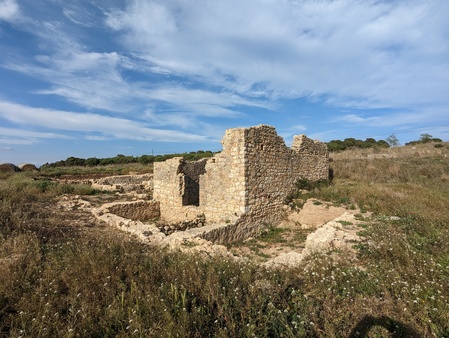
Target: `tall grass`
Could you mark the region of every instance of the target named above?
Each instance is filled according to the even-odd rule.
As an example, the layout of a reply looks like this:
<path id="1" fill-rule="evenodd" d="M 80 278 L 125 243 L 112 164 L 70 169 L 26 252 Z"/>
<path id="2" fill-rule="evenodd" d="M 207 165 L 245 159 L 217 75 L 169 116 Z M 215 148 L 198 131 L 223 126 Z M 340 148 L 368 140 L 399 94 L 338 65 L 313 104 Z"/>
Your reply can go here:
<path id="1" fill-rule="evenodd" d="M 18 174 L 0 182 L 0 336 L 25 337 L 208 337 L 347 337 L 368 334 L 379 337 L 394 334 L 405 336 L 449 336 L 449 221 L 449 191 L 447 187 L 448 161 L 439 157 L 413 160 L 337 160 L 332 163 L 335 177 L 332 184 L 308 194 L 337 203 L 356 204 L 375 213 L 359 231 L 365 242 L 356 245 L 359 259 L 353 261 L 343 252 L 336 251 L 331 255 L 315 255 L 295 269 L 266 270 L 249 262 L 237 262 L 221 258 L 204 258 L 147 247 L 132 239 L 101 226 L 87 227 L 74 226 L 77 216 L 55 210 L 54 205 L 59 194 L 76 192 L 58 185 L 43 184 Z"/>
<path id="2" fill-rule="evenodd" d="M 307 319 L 307 314 L 298 302 L 292 303 L 289 290 L 299 289 L 299 279 L 260 270 L 249 263 L 243 264 L 221 259 L 205 259 L 147 247 L 138 242 L 100 227 L 72 230 L 69 215 L 58 217 L 50 209 L 60 191 L 48 187 L 44 189 L 32 181 L 17 176 L 1 183 L 0 193 L 2 197 L 0 225 L 0 332 L 3 336 L 42 337 L 101 336 L 198 336 L 268 336 L 297 335 L 304 330 L 298 323 L 301 315 Z"/>

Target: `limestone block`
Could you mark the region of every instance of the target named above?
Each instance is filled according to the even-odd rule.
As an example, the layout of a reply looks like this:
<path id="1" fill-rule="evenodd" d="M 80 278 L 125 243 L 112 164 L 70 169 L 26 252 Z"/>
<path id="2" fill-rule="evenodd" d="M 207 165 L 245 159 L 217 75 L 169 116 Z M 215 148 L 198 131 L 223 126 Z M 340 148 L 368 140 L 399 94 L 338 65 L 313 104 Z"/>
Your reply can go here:
<path id="1" fill-rule="evenodd" d="M 285 253 L 284 253 L 264 263 L 263 265 L 269 268 L 286 267 L 292 267 L 296 266 L 301 263 L 304 257 L 304 255 L 300 253 L 291 251 L 293 252 Z"/>
<path id="2" fill-rule="evenodd" d="M 288 218 L 289 220 L 300 224 L 305 229 L 311 228 L 315 228 L 320 225 L 324 224 L 342 215 L 346 212 L 346 209 L 339 207 L 329 206 L 325 204 L 317 204 L 317 201 L 313 199 L 309 199 L 304 205 L 302 209 L 298 212 L 291 213 Z"/>

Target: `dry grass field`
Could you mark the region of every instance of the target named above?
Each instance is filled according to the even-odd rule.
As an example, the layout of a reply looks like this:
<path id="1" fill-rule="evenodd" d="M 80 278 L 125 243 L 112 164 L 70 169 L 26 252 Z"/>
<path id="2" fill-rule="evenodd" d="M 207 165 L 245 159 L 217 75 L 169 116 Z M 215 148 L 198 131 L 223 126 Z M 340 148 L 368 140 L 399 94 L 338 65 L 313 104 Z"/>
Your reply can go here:
<path id="1" fill-rule="evenodd" d="M 372 212 L 371 218 L 358 234 L 365 240 L 356 245 L 357 261 L 350 259 L 344 251 L 312 256 L 297 268 L 271 270 L 262 267 L 251 260 L 237 261 L 220 258 L 204 258 L 147 247 L 133 238 L 96 223 L 91 217 L 77 210 L 63 211 L 55 207 L 57 199 L 64 194 L 90 195 L 102 193 L 83 185 L 64 185 L 45 180 L 33 180 L 33 174 L 23 173 L 2 176 L 0 180 L 0 336 L 9 337 L 317 337 L 449 337 L 449 143 L 437 148 L 429 144 L 381 150 L 349 151 L 331 155 L 333 176 L 331 184 L 310 190 L 304 197 L 314 197 L 332 204 L 350 208 L 356 207 Z M 262 239 L 276 246 L 276 241 L 285 244 L 282 233 L 275 228 Z M 110 169 L 109 173 L 144 172 L 152 168 L 128 169 Z M 57 171 L 38 175 L 77 175 L 81 170 L 66 170 L 62 173 Z"/>

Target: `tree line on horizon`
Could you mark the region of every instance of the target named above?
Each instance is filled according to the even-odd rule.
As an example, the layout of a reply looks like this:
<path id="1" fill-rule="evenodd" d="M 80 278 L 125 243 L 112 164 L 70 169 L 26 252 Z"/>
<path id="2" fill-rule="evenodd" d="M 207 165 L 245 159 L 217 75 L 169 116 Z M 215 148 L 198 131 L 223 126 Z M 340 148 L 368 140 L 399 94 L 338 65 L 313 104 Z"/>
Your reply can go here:
<path id="1" fill-rule="evenodd" d="M 189 161 L 194 161 L 214 156 L 217 152 L 199 150 L 197 151 L 159 155 L 128 156 L 121 154 L 116 155 L 115 157 L 101 158 L 92 157 L 87 159 L 75 157 L 69 157 L 65 160 L 58 161 L 53 163 L 46 163 L 41 167 L 61 167 L 80 166 L 91 167 L 103 165 L 139 163 L 142 164 L 150 164 L 156 162 L 161 162 L 176 157 L 181 157 Z M 325 143 L 330 152 L 337 152 L 357 148 L 361 149 L 374 148 L 386 148 L 398 146 L 400 145 L 396 136 L 392 134 L 385 140 L 376 140 L 373 138 L 367 138 L 363 140 L 352 138 L 347 138 L 343 140 L 332 140 Z M 413 145 L 434 142 L 442 142 L 441 139 L 432 137 L 432 135 L 426 133 L 421 135 L 419 140 L 409 142 L 404 145 Z"/>
<path id="2" fill-rule="evenodd" d="M 150 164 L 156 162 L 161 162 L 176 157 L 183 157 L 185 160 L 192 161 L 198 160 L 204 158 L 212 157 L 215 153 L 208 151 L 199 150 L 195 152 L 158 155 L 127 156 L 122 154 L 115 155 L 115 157 L 101 158 L 92 157 L 87 159 L 75 157 L 69 157 L 65 160 L 61 160 L 53 163 L 47 163 L 42 166 L 43 168 L 54 167 L 61 167 L 80 166 L 91 167 L 103 165 L 122 164 L 138 163 L 143 164 Z"/>
<path id="3" fill-rule="evenodd" d="M 363 142 L 363 140 L 352 138 L 347 138 L 343 140 L 332 140 L 326 143 L 329 151 L 332 152 L 337 152 L 353 148 L 367 149 L 368 148 L 389 148 L 390 144 L 387 141 L 383 140 L 376 141 L 374 138 L 366 138 Z"/>
<path id="4" fill-rule="evenodd" d="M 399 141 L 393 132 L 386 140 L 381 140 L 377 141 L 373 138 L 366 138 L 364 141 L 359 139 L 351 138 L 347 138 L 342 141 L 340 140 L 332 140 L 326 143 L 330 152 L 337 152 L 349 149 L 357 148 L 361 149 L 372 148 L 386 148 L 400 146 Z M 433 142 L 440 143 L 443 141 L 438 138 L 434 138 L 431 134 L 425 133 L 420 135 L 420 139 L 418 140 L 412 141 L 405 143 L 405 146 L 429 143 Z"/>

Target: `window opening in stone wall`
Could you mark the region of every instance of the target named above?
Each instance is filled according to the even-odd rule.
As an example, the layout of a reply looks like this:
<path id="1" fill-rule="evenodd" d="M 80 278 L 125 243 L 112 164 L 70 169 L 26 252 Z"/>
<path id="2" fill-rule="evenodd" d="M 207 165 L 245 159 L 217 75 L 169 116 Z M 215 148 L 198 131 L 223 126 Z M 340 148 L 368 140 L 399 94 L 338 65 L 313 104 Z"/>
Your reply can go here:
<path id="1" fill-rule="evenodd" d="M 200 186 L 199 182 L 200 180 L 200 176 L 205 173 L 205 167 L 207 160 L 201 160 L 196 162 L 184 162 L 180 168 L 183 175 L 183 177 L 182 206 L 190 206 L 188 205 L 196 206 L 200 206 Z"/>
<path id="2" fill-rule="evenodd" d="M 199 182 L 196 182 L 195 180 L 188 176 L 184 176 L 184 189 L 182 199 L 182 205 L 185 206 L 191 205 L 195 206 L 199 206 L 199 195 L 200 191 Z"/>

